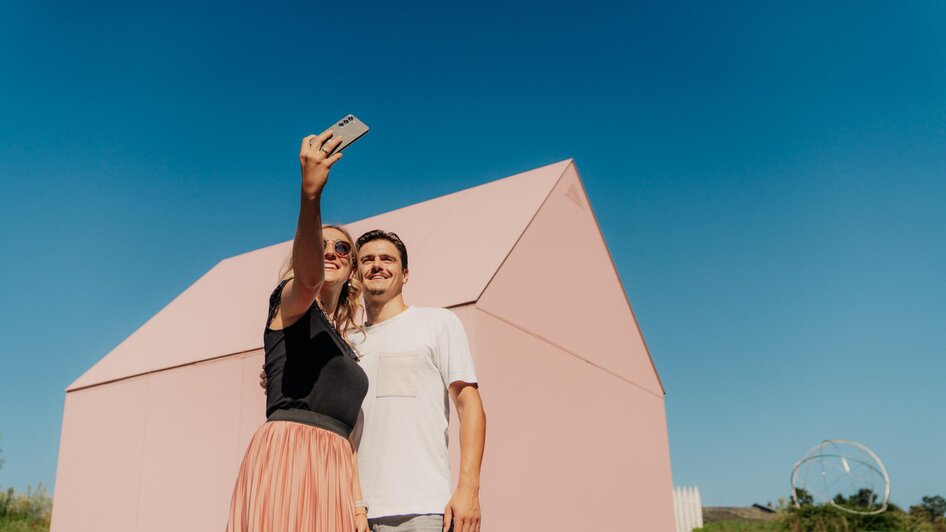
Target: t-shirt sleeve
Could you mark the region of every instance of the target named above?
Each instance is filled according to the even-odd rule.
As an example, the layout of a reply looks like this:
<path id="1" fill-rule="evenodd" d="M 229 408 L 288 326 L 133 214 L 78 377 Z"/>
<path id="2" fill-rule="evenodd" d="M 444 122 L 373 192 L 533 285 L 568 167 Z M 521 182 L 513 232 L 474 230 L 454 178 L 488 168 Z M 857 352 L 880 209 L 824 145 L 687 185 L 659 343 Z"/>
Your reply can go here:
<path id="1" fill-rule="evenodd" d="M 443 326 L 436 343 L 438 354 L 440 371 L 447 386 L 455 382 L 461 381 L 471 383 L 478 383 L 471 354 L 467 335 L 460 319 L 451 311 L 445 309 Z"/>

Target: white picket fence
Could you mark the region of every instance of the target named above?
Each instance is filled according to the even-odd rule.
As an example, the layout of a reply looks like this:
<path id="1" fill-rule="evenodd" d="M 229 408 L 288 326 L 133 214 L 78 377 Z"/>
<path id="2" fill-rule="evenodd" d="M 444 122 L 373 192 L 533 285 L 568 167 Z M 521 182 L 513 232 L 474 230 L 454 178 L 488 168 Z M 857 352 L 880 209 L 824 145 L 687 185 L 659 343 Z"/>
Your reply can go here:
<path id="1" fill-rule="evenodd" d="M 679 486 L 674 488 L 673 492 L 674 508 L 676 524 L 676 532 L 690 532 L 695 529 L 703 527 L 702 505 L 698 487 L 681 487 Z"/>

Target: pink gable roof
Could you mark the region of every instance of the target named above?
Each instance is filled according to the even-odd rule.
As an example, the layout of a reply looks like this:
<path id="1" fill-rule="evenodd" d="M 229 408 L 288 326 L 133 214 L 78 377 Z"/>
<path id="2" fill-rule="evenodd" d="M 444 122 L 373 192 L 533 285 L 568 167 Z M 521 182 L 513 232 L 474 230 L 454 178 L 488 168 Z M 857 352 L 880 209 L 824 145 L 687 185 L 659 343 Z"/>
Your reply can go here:
<path id="1" fill-rule="evenodd" d="M 379 228 L 398 233 L 408 247 L 411 277 L 404 296 L 414 305 L 449 307 L 471 302 L 478 299 L 572 161 L 566 160 L 520 174 L 352 223 L 346 226 L 355 237 L 367 230 Z M 268 296 L 275 285 L 279 267 L 292 246 L 290 241 L 223 260 L 69 386 L 67 391 L 261 348 Z"/>

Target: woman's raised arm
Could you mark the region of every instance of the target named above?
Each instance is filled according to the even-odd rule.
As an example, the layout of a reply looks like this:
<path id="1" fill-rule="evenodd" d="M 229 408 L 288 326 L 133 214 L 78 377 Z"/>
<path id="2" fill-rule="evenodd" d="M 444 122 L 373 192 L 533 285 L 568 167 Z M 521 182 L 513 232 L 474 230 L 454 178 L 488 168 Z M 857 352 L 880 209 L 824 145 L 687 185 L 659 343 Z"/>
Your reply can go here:
<path id="1" fill-rule="evenodd" d="M 302 175 L 301 198 L 298 223 L 293 245 L 292 256 L 293 280 L 286 284 L 282 294 L 279 320 L 284 328 L 306 312 L 314 301 L 324 280 L 323 240 L 320 202 L 322 193 L 327 182 L 331 168 L 342 156 L 342 152 L 332 153 L 341 141 L 341 137 L 332 139 L 333 133 L 330 129 L 318 135 L 309 135 L 303 139 L 299 155 Z"/>

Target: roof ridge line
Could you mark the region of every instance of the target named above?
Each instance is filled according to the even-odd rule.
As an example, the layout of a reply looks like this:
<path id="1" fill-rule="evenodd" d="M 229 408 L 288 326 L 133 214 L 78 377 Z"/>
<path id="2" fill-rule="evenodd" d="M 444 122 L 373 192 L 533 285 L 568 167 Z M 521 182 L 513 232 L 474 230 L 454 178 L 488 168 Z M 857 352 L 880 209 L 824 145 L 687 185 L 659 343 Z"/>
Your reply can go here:
<path id="1" fill-rule="evenodd" d="M 487 186 L 528 173 L 540 170 L 547 167 L 566 162 L 567 161 L 571 164 L 574 158 L 567 158 L 534 168 L 524 170 L 512 175 L 502 177 L 474 185 L 437 196 L 406 205 L 387 211 L 376 213 L 359 219 L 346 221 L 339 224 L 344 226 L 370 219 L 391 214 L 420 205 L 439 200 L 475 189 Z"/>

